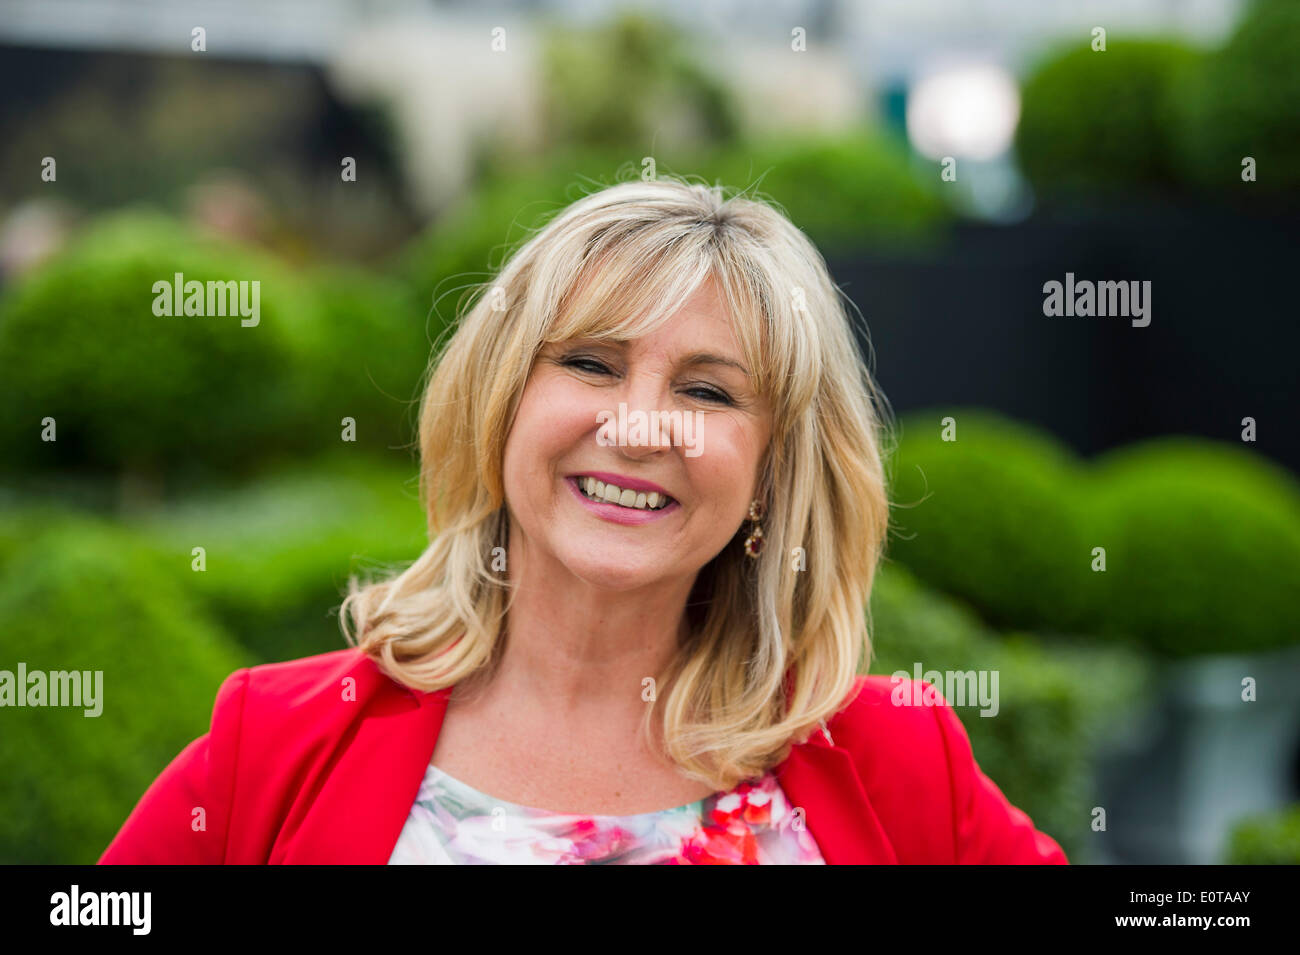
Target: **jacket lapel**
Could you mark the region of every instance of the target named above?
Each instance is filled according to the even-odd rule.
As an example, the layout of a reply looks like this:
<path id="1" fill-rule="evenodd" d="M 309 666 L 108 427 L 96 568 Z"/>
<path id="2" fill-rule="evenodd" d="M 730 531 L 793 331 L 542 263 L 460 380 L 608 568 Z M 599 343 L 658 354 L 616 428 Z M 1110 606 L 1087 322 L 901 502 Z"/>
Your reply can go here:
<path id="1" fill-rule="evenodd" d="M 387 864 L 430 763 L 445 713 L 450 688 L 428 694 L 400 687 L 381 676 L 387 684 L 357 723 L 353 738 L 344 740 L 336 762 L 298 827 L 287 840 L 277 840 L 269 862 L 291 864 Z"/>
<path id="2" fill-rule="evenodd" d="M 380 691 L 357 724 L 354 737 L 345 741 L 331 770 L 292 835 L 283 832 L 271 850 L 269 862 L 293 864 L 387 864 L 431 760 L 452 688 L 427 694 L 402 688 L 380 675 L 386 686 Z M 787 759 L 775 770 L 779 782 L 791 804 L 804 810 L 805 821 L 827 864 L 898 864 L 897 856 L 868 799 L 850 752 L 829 742 L 821 732 L 814 732 L 806 742 L 793 746 Z"/>
<path id="3" fill-rule="evenodd" d="M 804 809 L 806 823 L 828 864 L 898 864 L 897 856 L 868 799 L 850 752 L 842 747 L 832 745 L 817 730 L 807 742 L 794 746 L 786 760 L 777 770 L 777 778 L 792 805 Z"/>

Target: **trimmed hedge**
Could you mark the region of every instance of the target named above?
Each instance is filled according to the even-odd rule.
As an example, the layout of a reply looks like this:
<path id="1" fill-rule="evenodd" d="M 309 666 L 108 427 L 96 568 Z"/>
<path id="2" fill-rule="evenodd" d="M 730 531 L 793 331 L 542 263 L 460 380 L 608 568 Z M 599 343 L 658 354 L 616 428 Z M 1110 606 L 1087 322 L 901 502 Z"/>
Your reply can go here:
<path id="1" fill-rule="evenodd" d="M 1222 192 L 1233 190 L 1237 196 L 1287 200 L 1293 204 L 1300 181 L 1300 89 L 1300 5 L 1291 0 L 1258 0 L 1248 6 L 1235 32 L 1221 49 L 1212 52 L 1179 93 L 1181 105 L 1180 154 L 1185 174 L 1192 184 Z M 1257 181 L 1243 184 L 1241 160 L 1248 155 L 1257 161 Z"/>
<path id="2" fill-rule="evenodd" d="M 1240 447 L 1187 438 L 1158 439 L 1101 455 L 1094 463 L 1090 501 L 1093 543 L 1107 547 L 1107 573 L 1092 575 L 1097 585 L 1087 622 L 1093 632 L 1136 636 L 1157 652 L 1173 657 L 1216 652 L 1258 652 L 1289 646 L 1298 642 L 1296 585 L 1300 578 L 1300 486 L 1288 472 Z"/>
<path id="3" fill-rule="evenodd" d="M 1181 160 L 1178 156 L 1178 98 L 1186 95 L 1185 83 L 1199 63 L 1199 54 L 1192 48 L 1173 41 L 1109 37 L 1106 51 L 1093 51 L 1087 37 L 1047 57 L 1023 83 L 1021 116 L 1014 143 L 1025 175 L 1042 194 L 1060 194 L 1076 190 L 1173 189 L 1180 178 Z"/>
<path id="4" fill-rule="evenodd" d="M 901 420 L 898 447 L 889 462 L 893 508 L 890 555 L 933 586 L 972 604 L 996 627 L 1037 627 L 1069 631 L 1082 618 L 1088 593 L 1089 557 L 1080 514 L 1069 503 L 1081 486 L 1082 474 L 1069 451 L 1047 432 L 976 409 L 912 413 Z M 950 415 L 956 420 L 956 441 L 943 441 L 941 419 Z"/>
<path id="5" fill-rule="evenodd" d="M 386 465 L 346 457 L 342 452 L 332 458 L 313 461 L 309 466 L 268 475 L 249 486 L 204 491 L 134 520 L 132 527 L 161 560 L 184 571 L 191 591 L 223 626 L 261 662 L 277 662 L 342 648 L 345 644 L 335 613 L 346 591 L 347 574 L 381 570 L 414 560 L 428 544 L 423 511 L 418 501 L 415 465 Z M 206 571 L 189 573 L 194 546 L 205 548 Z"/>
<path id="6" fill-rule="evenodd" d="M 1238 821 L 1229 837 L 1224 865 L 1300 865 L 1300 802 L 1275 812 L 1255 814 Z"/>
<path id="7" fill-rule="evenodd" d="M 1091 759 L 1103 736 L 1133 701 L 1139 699 L 1149 671 L 1144 656 L 1121 648 L 1057 639 L 1047 643 L 1027 633 L 997 634 L 985 628 L 975 615 L 957 602 L 927 589 L 903 567 L 888 563 L 881 568 L 871 599 L 873 657 L 870 672 L 886 676 L 902 670 L 911 677 L 918 662 L 923 670 L 993 671 L 998 674 L 998 713 L 982 717 L 978 706 L 955 707 L 970 737 L 977 762 L 1011 802 L 1027 812 L 1037 827 L 1056 838 L 1073 862 L 1083 861 L 1090 842 L 1089 811 L 1096 801 Z"/>
<path id="8" fill-rule="evenodd" d="M 410 408 L 430 353 L 423 313 L 408 286 L 352 269 L 324 267 L 305 273 L 292 272 L 267 253 L 206 238 L 159 214 L 135 211 L 100 220 L 59 256 L 8 292 L 0 304 L 0 367 L 5 368 L 9 406 L 0 426 L 0 440 L 14 451 L 3 464 L 14 471 L 55 469 L 189 479 L 201 474 L 242 475 L 309 452 L 340 446 L 343 416 L 357 420 L 357 445 L 380 453 L 411 440 Z M 176 272 L 188 280 L 260 281 L 259 322 L 245 327 L 238 316 L 155 316 L 153 283 L 171 281 Z M 48 416 L 57 420 L 57 442 L 40 441 L 41 420 Z"/>
<path id="9" fill-rule="evenodd" d="M 88 718 L 82 708 L 4 708 L 0 746 L 0 861 L 36 864 L 86 864 L 95 862 L 152 780 L 191 741 L 207 731 L 216 690 L 227 675 L 250 662 L 185 592 L 184 570 L 164 567 L 130 535 L 91 519 L 46 513 L 34 537 L 34 515 L 0 519 L 3 571 L 0 575 L 0 667 L 15 672 L 20 660 L 31 670 L 102 670 L 102 713 Z"/>
<path id="10" fill-rule="evenodd" d="M 1300 60 L 1300 6 L 1290 0 L 1255 0 L 1244 7 L 1243 16 L 1225 45 L 1206 52 L 1173 39 L 1108 37 L 1107 51 L 1093 52 L 1086 36 L 1042 59 L 1022 84 L 1022 108 L 1015 148 L 1024 171 L 1041 195 L 1052 197 L 1074 192 L 1207 191 L 1244 201 L 1293 202 L 1300 179 L 1300 76 L 1293 66 Z M 1249 155 L 1257 161 L 1256 181 L 1242 183 L 1242 160 Z"/>
<path id="11" fill-rule="evenodd" d="M 1133 641 L 1168 658 L 1206 653 L 1266 651 L 1296 644 L 1294 582 L 1300 578 L 1300 485 L 1290 473 L 1242 447 L 1191 438 L 1156 439 L 1103 455 L 1088 469 L 1046 434 L 977 410 L 917 413 L 903 418 L 901 438 L 890 464 L 894 527 L 889 554 L 931 585 L 963 599 L 995 626 L 1106 634 Z M 939 420 L 944 413 L 957 418 L 957 442 L 941 442 Z M 1106 571 L 1092 571 L 1096 547 L 1105 548 Z"/>
<path id="12" fill-rule="evenodd" d="M 13 449 L 8 463 L 22 469 L 46 466 L 115 472 L 163 473 L 204 464 L 234 471 L 281 451 L 302 447 L 302 438 L 284 424 L 294 418 L 292 327 L 305 321 L 305 304 L 297 284 L 270 258 L 197 237 L 160 214 L 131 212 L 100 220 L 67 250 L 8 292 L 0 306 L 0 367 L 5 369 L 11 406 L 2 424 L 4 445 Z M 261 281 L 259 325 L 242 327 L 240 317 L 155 316 L 153 283 L 172 280 L 177 271 L 187 280 Z M 57 442 L 40 441 L 40 422 L 46 415 L 57 419 Z"/>

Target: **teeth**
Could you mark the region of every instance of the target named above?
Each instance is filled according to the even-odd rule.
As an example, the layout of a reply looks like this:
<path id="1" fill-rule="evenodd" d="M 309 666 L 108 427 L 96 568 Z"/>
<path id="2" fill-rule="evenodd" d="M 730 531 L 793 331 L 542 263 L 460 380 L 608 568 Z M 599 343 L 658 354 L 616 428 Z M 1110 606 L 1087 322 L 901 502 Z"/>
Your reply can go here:
<path id="1" fill-rule="evenodd" d="M 607 484 L 593 477 L 579 477 L 577 482 L 584 495 L 592 499 L 634 509 L 659 509 L 667 506 L 671 499 L 656 492 L 646 493 L 618 487 L 612 484 Z"/>

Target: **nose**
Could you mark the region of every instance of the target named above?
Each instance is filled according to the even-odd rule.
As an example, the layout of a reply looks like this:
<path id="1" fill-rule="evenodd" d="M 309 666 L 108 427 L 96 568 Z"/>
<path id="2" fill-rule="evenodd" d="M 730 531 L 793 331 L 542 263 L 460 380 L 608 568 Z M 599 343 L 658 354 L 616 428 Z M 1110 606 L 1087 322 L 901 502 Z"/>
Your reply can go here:
<path id="1" fill-rule="evenodd" d="M 670 383 L 665 376 L 647 371 L 629 374 L 621 401 L 626 403 L 627 426 L 627 440 L 619 445 L 620 454 L 634 460 L 649 458 L 663 453 L 673 447 L 669 416 L 663 413 L 670 410 Z"/>

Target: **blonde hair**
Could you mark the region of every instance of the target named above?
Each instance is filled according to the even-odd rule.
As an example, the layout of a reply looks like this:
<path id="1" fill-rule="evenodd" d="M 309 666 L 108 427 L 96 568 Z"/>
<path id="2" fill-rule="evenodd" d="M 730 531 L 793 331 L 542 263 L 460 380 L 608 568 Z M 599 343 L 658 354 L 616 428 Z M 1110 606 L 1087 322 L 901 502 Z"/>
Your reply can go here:
<path id="1" fill-rule="evenodd" d="M 889 413 L 852 339 L 852 306 L 833 283 L 821 255 L 785 215 L 764 201 L 677 179 L 622 182 L 587 195 L 559 213 L 510 257 L 493 281 L 485 282 L 434 366 L 424 393 L 419 418 L 420 492 L 431 544 L 409 568 L 389 579 L 361 586 L 352 578 L 339 617 L 345 637 L 399 683 L 427 692 L 487 679 L 493 671 L 509 604 L 509 580 L 490 569 L 508 534 L 502 474 L 505 439 L 536 355 L 543 344 L 578 337 L 633 340 L 673 314 L 711 276 L 724 297 L 746 362 L 773 411 L 773 433 L 760 471 L 759 492 L 765 502 L 764 547 L 757 560 L 745 556 L 736 538 L 700 571 L 687 609 L 690 634 L 665 674 L 656 675 L 659 699 L 647 710 L 659 713 L 666 755 L 688 776 L 724 791 L 773 767 L 822 720 L 842 708 L 858 672 L 871 657 L 867 601 L 887 535 L 889 511 L 882 460 Z"/>

